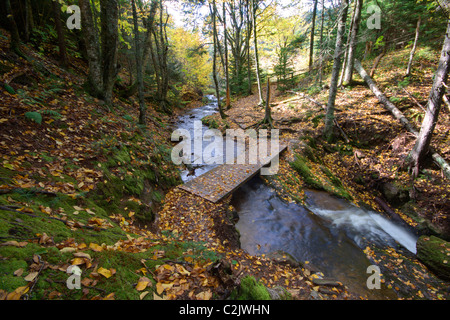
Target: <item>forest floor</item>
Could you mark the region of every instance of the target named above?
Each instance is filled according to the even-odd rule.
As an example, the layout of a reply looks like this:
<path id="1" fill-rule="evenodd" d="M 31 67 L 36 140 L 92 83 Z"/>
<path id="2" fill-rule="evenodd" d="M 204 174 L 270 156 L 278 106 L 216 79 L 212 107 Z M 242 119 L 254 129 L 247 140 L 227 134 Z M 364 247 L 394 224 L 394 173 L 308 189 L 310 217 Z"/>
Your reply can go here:
<path id="1" fill-rule="evenodd" d="M 29 62 L 10 53 L 8 37 L 0 36 L 0 80 L 2 84 L 0 114 L 0 146 L 1 150 L 0 183 L 0 300 L 30 299 L 35 300 L 79 300 L 116 299 L 120 300 L 189 299 L 199 300 L 220 299 L 239 293 L 240 283 L 252 276 L 273 289 L 272 294 L 291 299 L 311 299 L 311 293 L 322 291 L 321 299 L 356 299 L 341 283 L 328 290 L 315 285 L 313 272 L 284 256 L 273 258 L 251 256 L 239 248 L 237 234 L 232 221 L 232 208 L 228 205 L 229 199 L 216 206 L 176 188 L 181 183 L 179 169 L 170 162 L 170 118 L 149 107 L 149 125 L 137 126 L 138 112 L 137 101 L 115 98 L 113 107 L 109 107 L 85 93 L 83 86 L 87 68 L 81 59 L 71 57 L 71 67 L 68 72 L 57 65 L 55 46 L 43 44 L 41 53 L 31 46 L 23 46 L 22 51 L 30 58 Z M 76 285 L 76 278 L 71 278 L 73 265 L 81 270 L 80 290 L 69 289 L 68 281 Z M 245 297 L 256 300 L 259 285 L 250 281 L 256 292 Z"/>
<path id="2" fill-rule="evenodd" d="M 379 211 L 384 211 L 375 198 L 383 199 L 399 216 L 412 226 L 428 229 L 446 239 L 450 239 L 450 186 L 439 167 L 430 160 L 426 163 L 418 178 L 412 181 L 404 162 L 416 139 L 388 112 L 356 73 L 352 85 L 339 90 L 336 101 L 336 119 L 347 139 L 335 127 L 337 138 L 334 143 L 328 143 L 322 140 L 324 111 L 328 97 L 328 90 L 321 90 L 316 86 L 312 86 L 314 79 L 307 77 L 303 78 L 295 91 L 280 92 L 275 84 L 271 86 L 272 95 L 271 106 L 275 127 L 281 131 L 281 139 L 287 143 L 300 140 L 305 142 L 326 167 L 341 181 L 350 197 L 357 203 L 361 202 Z M 404 66 L 407 61 L 408 49 L 400 50 L 390 53 L 382 60 L 374 78 L 380 88 L 396 105 L 416 127 L 420 128 L 432 84 L 432 80 L 438 55 L 427 48 L 420 48 L 412 77 L 404 78 Z M 234 101 L 232 110 L 227 111 L 227 126 L 232 127 L 251 128 L 264 118 L 264 109 L 257 106 L 259 99 L 257 94 Z M 432 142 L 433 146 L 447 162 L 450 162 L 450 106 L 443 104 L 442 109 Z M 305 159 L 310 164 L 313 175 L 319 177 L 325 175 L 314 161 Z M 284 184 L 289 175 L 282 170 L 278 177 Z M 395 195 L 390 195 L 384 187 L 395 185 Z M 370 71 L 371 61 L 367 61 L 364 65 Z M 214 115 L 217 123 L 221 122 L 218 115 Z M 292 171 L 289 165 L 285 164 L 284 169 Z M 286 156 L 292 161 L 295 154 Z M 266 89 L 262 95 L 266 97 Z"/>
<path id="3" fill-rule="evenodd" d="M 131 99 L 114 99 L 114 107 L 109 108 L 86 94 L 83 85 L 87 67 L 81 60 L 72 57 L 70 72 L 57 67 L 55 50 L 43 47 L 44 55 L 28 45 L 22 48 L 32 60 L 26 61 L 9 53 L 7 37 L 0 36 L 0 80 L 2 84 L 0 114 L 0 147 L 2 156 L 0 166 L 0 300 L 96 299 L 224 299 L 241 287 L 240 283 L 250 275 L 282 297 L 293 299 L 362 299 L 347 290 L 343 283 L 328 287 L 316 285 L 314 279 L 318 277 L 307 265 L 294 262 L 282 254 L 278 257 L 252 256 L 240 249 L 229 198 L 218 204 L 213 204 L 176 188 L 180 184 L 179 171 L 170 161 L 170 118 L 149 107 L 149 123 L 146 127 L 137 125 L 137 102 Z M 340 180 L 352 197 L 373 205 L 373 191 L 366 182 L 358 184 L 357 173 L 364 179 L 390 179 L 403 173 L 387 169 L 398 163 L 399 151 L 393 156 L 389 146 L 402 130 L 377 103 L 365 87 L 357 86 L 350 91 L 344 90 L 338 97 L 338 121 L 349 136 L 359 139 L 364 157 L 340 154 L 350 146 L 339 142 L 334 147 L 337 151 L 330 154 L 322 150 L 324 144 L 317 143 L 329 168 Z M 274 119 L 287 121 L 284 139 L 295 140 L 319 137 L 322 121 L 316 120 L 319 108 L 303 99 L 275 105 Z M 448 197 L 448 187 L 435 167 L 429 167 L 429 173 L 418 180 L 415 188 L 420 191 L 417 202 L 425 208 L 433 207 L 426 217 L 438 222 L 446 220 L 445 201 L 441 197 Z M 282 160 L 280 173 L 271 183 L 279 186 L 281 196 L 302 200 L 301 186 L 292 193 L 284 193 L 282 186 L 300 178 L 289 164 L 293 155 L 288 152 Z M 237 100 L 228 114 L 237 121 L 239 113 L 248 114 L 248 120 L 253 121 L 262 115 L 252 96 Z M 443 299 L 443 292 L 433 284 L 426 289 L 403 290 L 403 298 Z M 67 285 L 71 266 L 79 266 L 81 273 L 81 290 L 70 290 Z M 437 150 L 449 160 L 448 133 L 438 126 Z M 294 97 L 275 94 L 274 103 Z M 424 100 L 428 87 L 416 91 L 409 87 Z M 445 111 L 441 121 L 448 121 L 449 115 Z M 378 260 L 372 251 L 367 250 L 367 255 Z M 323 100 L 326 94 L 322 93 L 315 98 Z M 293 117 L 301 117 L 301 121 L 291 121 Z M 381 141 L 375 149 L 373 141 Z"/>

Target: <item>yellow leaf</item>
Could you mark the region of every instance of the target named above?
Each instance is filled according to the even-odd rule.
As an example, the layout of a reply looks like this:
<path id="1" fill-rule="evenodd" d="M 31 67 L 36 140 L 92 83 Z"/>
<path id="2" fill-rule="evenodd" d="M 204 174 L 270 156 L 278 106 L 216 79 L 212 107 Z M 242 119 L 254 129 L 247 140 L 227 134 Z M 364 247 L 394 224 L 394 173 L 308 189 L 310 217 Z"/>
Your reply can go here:
<path id="1" fill-rule="evenodd" d="M 29 287 L 27 286 L 22 286 L 24 287 L 19 287 L 14 290 L 13 292 L 9 293 L 7 297 L 6 296 L 6 300 L 18 300 L 20 299 L 22 295 L 26 294 L 29 290 Z"/>
<path id="2" fill-rule="evenodd" d="M 196 295 L 196 298 L 200 300 L 210 300 L 212 296 L 212 292 L 209 290 L 205 292 L 202 292 Z"/>
<path id="3" fill-rule="evenodd" d="M 112 270 L 114 270 L 114 274 L 115 272 L 115 271 L 113 268 L 111 271 L 111 269 L 109 270 L 102 267 L 100 267 L 97 271 L 98 273 L 102 275 L 108 279 L 108 278 L 112 277 L 113 273 Z"/>
<path id="4" fill-rule="evenodd" d="M 76 257 L 76 259 L 75 257 L 72 261 L 72 265 L 81 265 L 85 263 L 85 259 Z"/>
<path id="5" fill-rule="evenodd" d="M 99 245 L 94 243 L 90 243 L 89 248 L 96 252 L 101 252 L 103 251 L 103 247 Z"/>
<path id="6" fill-rule="evenodd" d="M 138 282 L 138 283 L 135 288 L 139 291 L 142 291 L 147 288 L 147 286 L 152 282 L 146 277 L 141 277 Z"/>
<path id="7" fill-rule="evenodd" d="M 104 298 L 102 299 L 105 300 L 115 300 L 115 296 L 114 298 L 115 293 L 111 293 L 109 294 Z"/>
<path id="8" fill-rule="evenodd" d="M 164 290 L 164 288 L 162 284 L 163 283 L 158 282 L 156 285 L 157 294 L 160 295 L 161 295 Z"/>

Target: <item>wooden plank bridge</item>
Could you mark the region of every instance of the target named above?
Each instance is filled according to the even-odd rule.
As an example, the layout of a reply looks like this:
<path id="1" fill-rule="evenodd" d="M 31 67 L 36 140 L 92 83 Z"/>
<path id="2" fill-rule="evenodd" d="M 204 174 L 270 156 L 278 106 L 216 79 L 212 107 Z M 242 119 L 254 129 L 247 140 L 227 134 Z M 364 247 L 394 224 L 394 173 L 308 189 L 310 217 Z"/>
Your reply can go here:
<path id="1" fill-rule="evenodd" d="M 180 188 L 193 194 L 197 195 L 214 203 L 216 203 L 235 191 L 244 184 L 259 173 L 261 169 L 271 163 L 272 160 L 288 147 L 285 145 L 280 145 L 278 151 L 270 154 L 264 162 L 258 162 L 258 164 L 223 164 L 188 182 L 181 186 Z"/>

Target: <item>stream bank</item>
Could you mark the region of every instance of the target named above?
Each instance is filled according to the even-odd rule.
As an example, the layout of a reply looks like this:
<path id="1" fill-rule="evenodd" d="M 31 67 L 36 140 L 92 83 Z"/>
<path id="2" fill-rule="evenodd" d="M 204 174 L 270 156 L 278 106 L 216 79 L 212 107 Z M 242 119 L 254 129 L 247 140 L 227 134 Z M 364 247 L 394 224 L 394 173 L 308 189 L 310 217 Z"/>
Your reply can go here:
<path id="1" fill-rule="evenodd" d="M 287 155 L 281 157 L 280 175 L 266 179 L 268 186 L 259 179 L 255 178 L 235 193 L 231 202 L 239 217 L 237 228 L 240 233 L 241 247 L 251 255 L 264 257 L 281 250 L 292 256 L 303 265 L 313 270 L 319 270 L 317 277 L 332 277 L 344 283 L 351 292 L 363 298 L 376 299 L 416 298 L 441 299 L 445 296 L 445 284 L 428 272 L 414 256 L 417 236 L 409 230 L 407 223 L 399 226 L 378 213 L 355 206 L 334 197 L 330 193 L 349 200 L 354 200 L 354 190 L 349 191 L 346 183 L 339 180 L 309 147 L 308 157 L 320 165 L 321 176 L 326 179 L 319 179 L 316 170 L 312 170 L 306 165 L 306 161 L 292 165 L 292 159 L 296 159 L 291 148 Z M 367 268 L 372 264 L 379 265 L 382 272 L 382 290 L 368 290 L 366 283 L 368 277 Z M 304 189 L 305 176 L 310 179 L 309 185 L 328 192 L 320 192 Z M 421 274 L 427 283 L 418 280 L 415 274 Z M 410 276 L 398 276 L 405 270 L 410 271 Z M 401 266 L 399 261 L 409 261 Z M 216 115 L 204 114 L 210 118 Z M 326 207 L 327 203 L 333 208 Z"/>

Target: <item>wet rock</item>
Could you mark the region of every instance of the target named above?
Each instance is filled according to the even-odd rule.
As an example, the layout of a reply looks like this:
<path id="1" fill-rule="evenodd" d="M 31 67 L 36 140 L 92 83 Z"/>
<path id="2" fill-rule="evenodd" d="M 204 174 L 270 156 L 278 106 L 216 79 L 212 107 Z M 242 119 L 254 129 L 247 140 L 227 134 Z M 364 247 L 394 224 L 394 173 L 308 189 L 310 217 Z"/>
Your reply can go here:
<path id="1" fill-rule="evenodd" d="M 268 253 L 266 256 L 269 259 L 273 260 L 278 263 L 288 265 L 295 268 L 300 266 L 300 263 L 293 258 L 290 254 L 280 250 L 277 251 Z"/>
<path id="2" fill-rule="evenodd" d="M 410 198 L 409 191 L 404 189 L 400 186 L 395 183 L 391 182 L 386 182 L 381 185 L 381 191 L 383 195 L 390 204 L 394 206 L 399 206 L 404 204 L 410 200 Z"/>
<path id="3" fill-rule="evenodd" d="M 319 279 L 321 278 L 314 278 L 313 280 L 313 284 L 320 286 L 326 286 L 337 287 L 341 285 L 341 283 L 333 279 L 327 278 Z"/>
<path id="4" fill-rule="evenodd" d="M 439 277 L 445 280 L 450 281 L 450 243 L 437 237 L 433 236 L 423 236 L 418 239 L 417 246 L 417 258 L 420 260 L 428 267 Z"/>
<path id="5" fill-rule="evenodd" d="M 291 294 L 284 288 L 280 286 L 277 286 L 273 288 L 267 288 L 267 290 L 271 298 L 271 300 L 290 300 L 291 298 Z"/>

